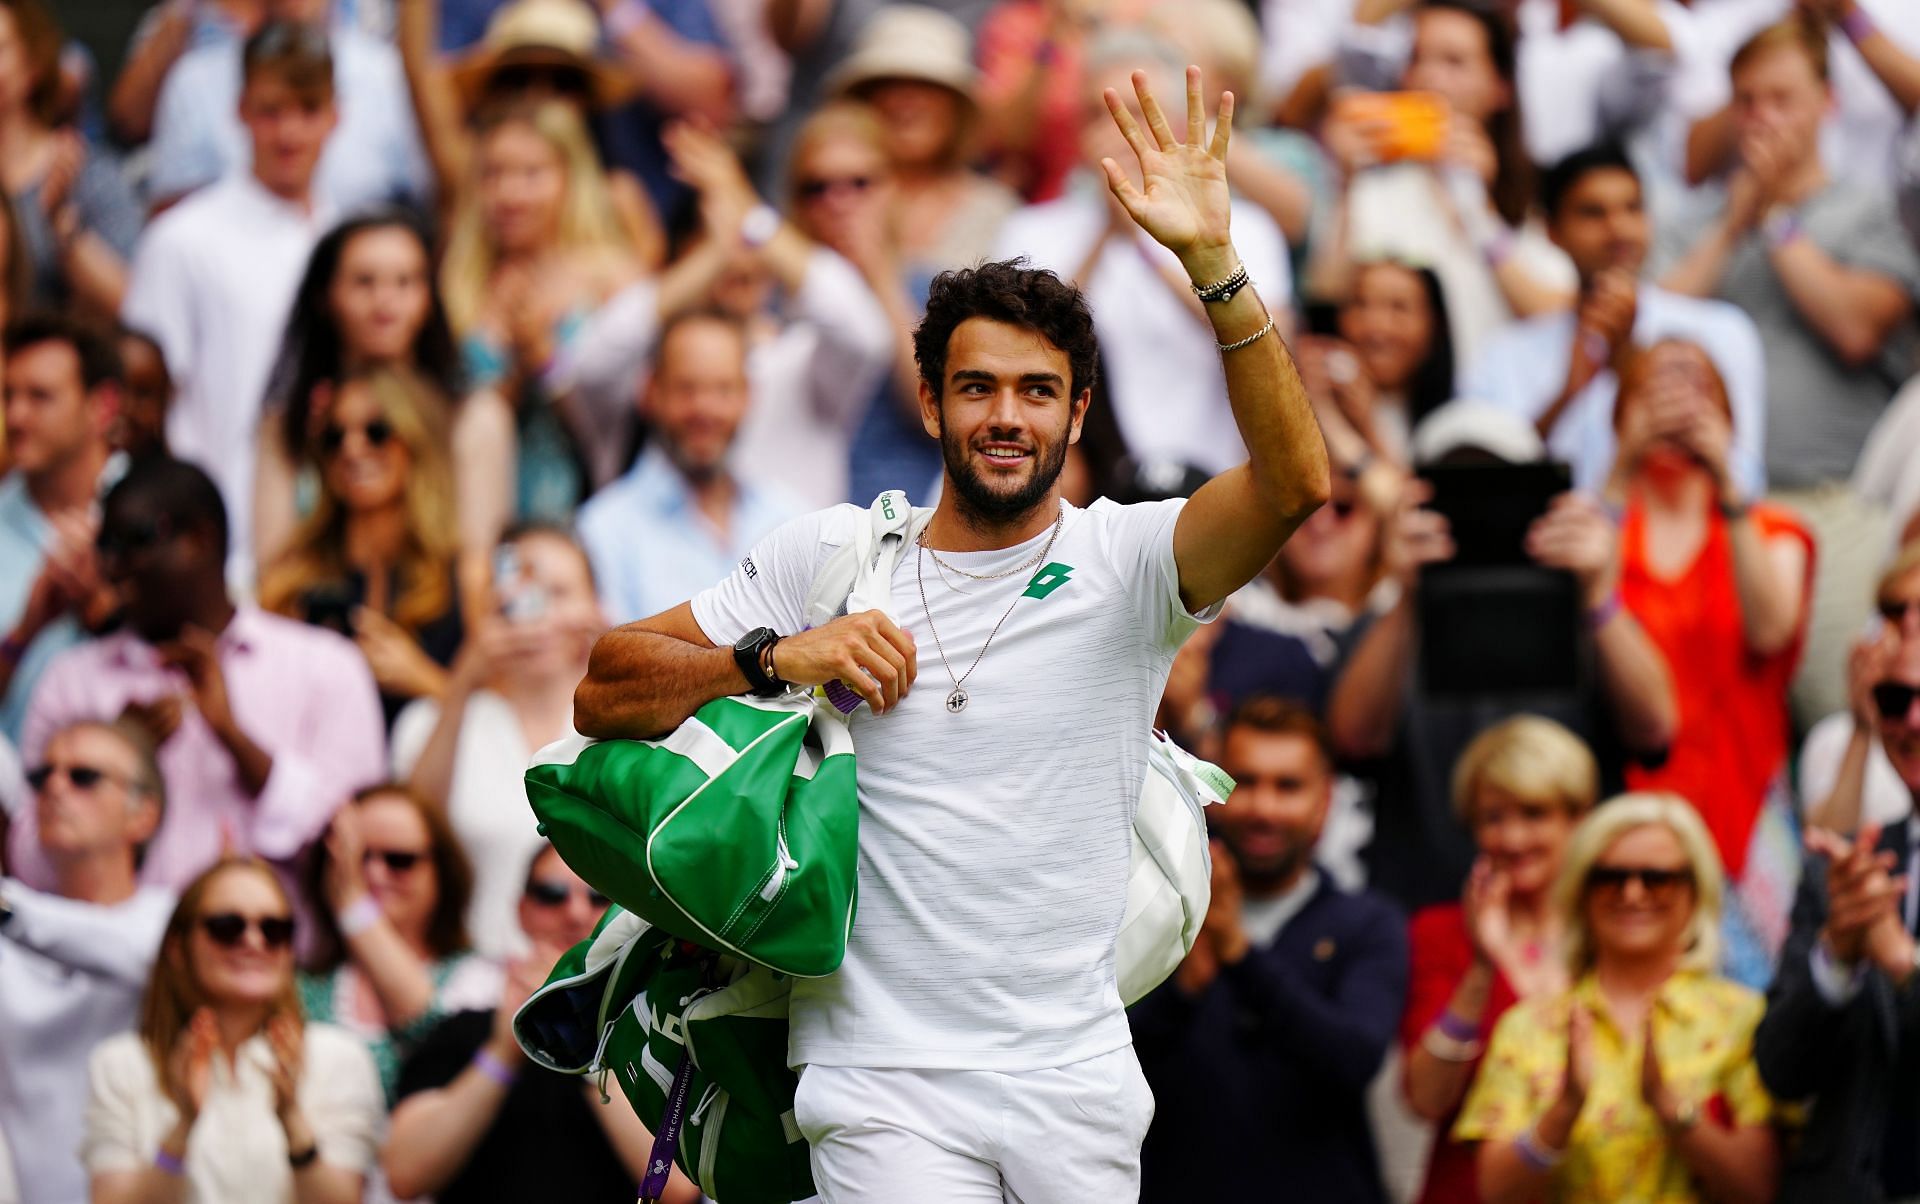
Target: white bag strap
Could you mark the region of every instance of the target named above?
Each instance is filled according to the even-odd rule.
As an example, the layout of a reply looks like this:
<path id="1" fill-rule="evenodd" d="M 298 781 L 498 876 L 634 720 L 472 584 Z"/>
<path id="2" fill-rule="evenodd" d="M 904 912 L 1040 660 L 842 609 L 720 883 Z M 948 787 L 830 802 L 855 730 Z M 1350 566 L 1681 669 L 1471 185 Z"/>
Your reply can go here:
<path id="1" fill-rule="evenodd" d="M 929 508 L 912 508 L 904 491 L 890 490 L 878 495 L 869 509 L 869 523 L 855 529 L 848 542 L 832 552 L 815 575 L 804 610 L 808 627 L 820 626 L 841 615 L 877 609 L 894 618 L 891 593 L 892 574 L 906 546 L 923 530 L 934 512 Z"/>

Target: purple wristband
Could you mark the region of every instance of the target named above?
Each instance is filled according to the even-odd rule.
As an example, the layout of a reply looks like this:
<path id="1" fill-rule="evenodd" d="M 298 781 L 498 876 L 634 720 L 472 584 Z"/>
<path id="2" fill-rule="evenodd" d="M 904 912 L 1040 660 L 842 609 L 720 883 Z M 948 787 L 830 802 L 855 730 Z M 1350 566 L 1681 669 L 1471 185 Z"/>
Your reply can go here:
<path id="1" fill-rule="evenodd" d="M 1589 628 L 1596 632 L 1607 625 L 1620 611 L 1623 604 L 1617 589 L 1607 600 L 1587 612 L 1586 619 Z"/>
<path id="2" fill-rule="evenodd" d="M 493 1055 L 489 1050 L 482 1048 L 472 1060 L 472 1065 L 487 1077 L 504 1088 L 511 1088 L 517 1079 L 517 1070 L 506 1065 Z"/>
<path id="3" fill-rule="evenodd" d="M 1460 1018 L 1448 1010 L 1441 1013 L 1434 1025 L 1443 1035 L 1453 1041 L 1465 1044 L 1475 1041 L 1479 1036 L 1479 1024 Z"/>
<path id="4" fill-rule="evenodd" d="M 1871 16 L 1864 8 L 1856 4 L 1839 22 L 1840 27 L 1850 41 L 1856 46 L 1878 33 L 1878 28 Z"/>
<path id="5" fill-rule="evenodd" d="M 185 1167 L 182 1159 L 166 1152 L 164 1149 L 157 1151 L 152 1161 L 152 1165 L 157 1169 L 165 1173 L 176 1177 L 184 1174 Z"/>
<path id="6" fill-rule="evenodd" d="M 1515 1151 L 1530 1168 L 1540 1173 L 1551 1173 L 1561 1162 L 1561 1155 L 1547 1149 L 1540 1144 L 1534 1130 L 1530 1128 L 1514 1141 Z"/>

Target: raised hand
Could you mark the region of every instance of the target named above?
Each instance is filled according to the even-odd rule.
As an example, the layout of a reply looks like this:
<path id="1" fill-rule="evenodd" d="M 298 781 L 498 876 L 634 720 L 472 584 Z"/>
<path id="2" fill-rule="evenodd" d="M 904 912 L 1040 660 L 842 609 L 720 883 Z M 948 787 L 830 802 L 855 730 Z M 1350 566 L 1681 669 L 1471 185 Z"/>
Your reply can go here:
<path id="1" fill-rule="evenodd" d="M 274 1088 L 276 1114 L 284 1120 L 298 1109 L 298 1089 L 304 1069 L 304 1047 L 302 1022 L 294 1016 L 282 1013 L 274 1015 L 267 1024 L 266 1034 L 273 1061 L 268 1074 Z"/>
<path id="2" fill-rule="evenodd" d="M 1508 875 L 1495 869 L 1486 856 L 1475 860 L 1463 896 L 1463 907 L 1469 939 L 1476 953 L 1495 967 L 1505 971 L 1510 964 L 1513 938 L 1509 905 L 1510 881 Z"/>
<path id="3" fill-rule="evenodd" d="M 1561 1098 L 1572 1110 L 1575 1117 L 1584 1105 L 1593 1082 L 1594 1062 L 1592 1027 L 1594 1018 L 1582 1004 L 1574 1003 L 1569 1006 L 1567 1053 L 1563 1074 Z"/>
<path id="4" fill-rule="evenodd" d="M 1200 69 L 1191 65 L 1186 70 L 1187 120 L 1184 140 L 1176 136 L 1150 88 L 1145 71 L 1136 71 L 1130 76 L 1148 132 L 1143 132 L 1117 91 L 1110 88 L 1103 93 L 1110 114 L 1136 156 L 1142 179 L 1140 186 L 1111 158 L 1101 160 L 1110 188 L 1131 219 L 1158 242 L 1180 256 L 1191 272 L 1200 267 L 1210 274 L 1218 265 L 1208 262 L 1229 248 L 1230 195 L 1225 168 L 1235 99 L 1230 91 L 1222 93 L 1213 137 L 1208 141 Z"/>
<path id="5" fill-rule="evenodd" d="M 196 1012 L 178 1038 L 169 1056 L 170 1100 L 179 1112 L 181 1124 L 190 1127 L 204 1106 L 210 1087 L 213 1060 L 219 1044 L 218 1026 L 211 1010 L 203 1007 Z"/>
<path id="6" fill-rule="evenodd" d="M 1655 1040 L 1655 1009 L 1650 1009 L 1644 1027 L 1640 1087 L 1642 1099 L 1663 1123 L 1672 1123 L 1679 1110 L 1678 1104 L 1666 1083 Z"/>

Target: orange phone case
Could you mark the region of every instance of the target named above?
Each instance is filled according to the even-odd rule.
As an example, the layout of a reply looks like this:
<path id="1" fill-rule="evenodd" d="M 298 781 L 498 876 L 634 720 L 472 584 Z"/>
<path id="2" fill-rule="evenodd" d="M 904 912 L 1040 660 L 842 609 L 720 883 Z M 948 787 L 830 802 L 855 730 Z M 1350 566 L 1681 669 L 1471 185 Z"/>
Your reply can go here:
<path id="1" fill-rule="evenodd" d="M 1375 127 L 1375 154 L 1384 162 L 1406 160 L 1429 161 L 1439 158 L 1445 146 L 1450 112 L 1446 101 L 1436 94 L 1424 92 L 1359 92 L 1342 97 L 1337 103 L 1341 117 Z"/>

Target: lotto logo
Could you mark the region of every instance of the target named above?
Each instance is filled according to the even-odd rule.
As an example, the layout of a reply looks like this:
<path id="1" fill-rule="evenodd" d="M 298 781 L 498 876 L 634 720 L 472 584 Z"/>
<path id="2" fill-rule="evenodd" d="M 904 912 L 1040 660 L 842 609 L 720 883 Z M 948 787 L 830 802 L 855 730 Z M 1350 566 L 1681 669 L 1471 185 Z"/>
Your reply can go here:
<path id="1" fill-rule="evenodd" d="M 1041 568 L 1030 581 L 1022 596 L 1038 599 L 1044 599 L 1061 586 L 1068 582 L 1074 567 L 1056 562 L 1051 562 Z"/>

